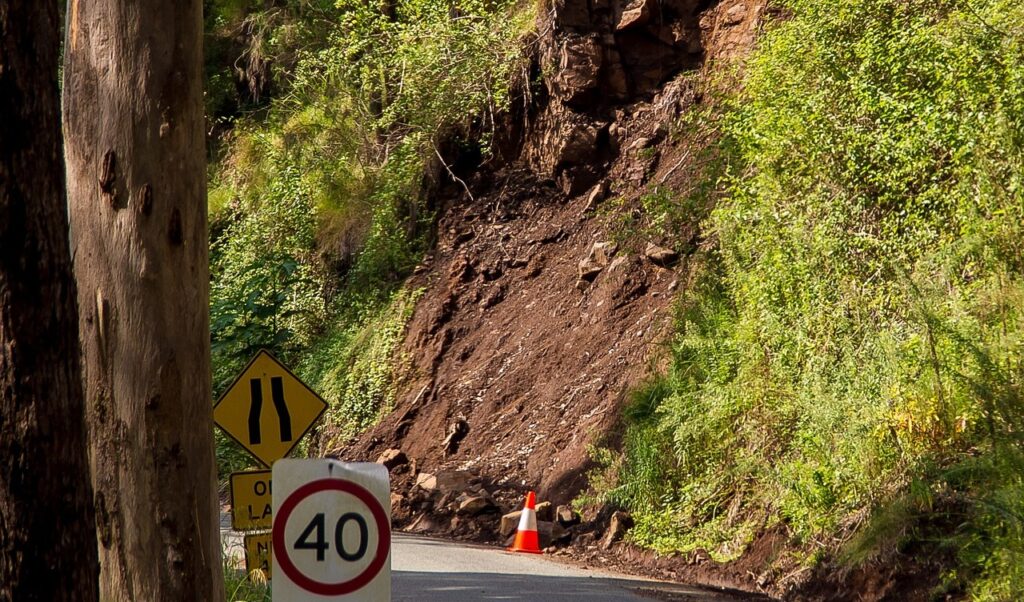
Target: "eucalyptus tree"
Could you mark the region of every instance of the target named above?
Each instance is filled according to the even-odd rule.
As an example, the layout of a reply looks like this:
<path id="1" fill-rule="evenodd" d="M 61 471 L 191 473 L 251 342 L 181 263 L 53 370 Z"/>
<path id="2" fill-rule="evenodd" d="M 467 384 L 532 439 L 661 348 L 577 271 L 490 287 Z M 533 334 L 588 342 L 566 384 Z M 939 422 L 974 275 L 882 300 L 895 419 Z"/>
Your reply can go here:
<path id="1" fill-rule="evenodd" d="M 212 426 L 208 303 L 209 285 L 202 73 L 202 2 L 198 0 L 70 0 L 67 13 L 64 74 L 64 125 L 74 268 L 78 286 L 80 326 L 101 568 L 100 589 L 103 600 L 221 601 L 223 596 Z"/>

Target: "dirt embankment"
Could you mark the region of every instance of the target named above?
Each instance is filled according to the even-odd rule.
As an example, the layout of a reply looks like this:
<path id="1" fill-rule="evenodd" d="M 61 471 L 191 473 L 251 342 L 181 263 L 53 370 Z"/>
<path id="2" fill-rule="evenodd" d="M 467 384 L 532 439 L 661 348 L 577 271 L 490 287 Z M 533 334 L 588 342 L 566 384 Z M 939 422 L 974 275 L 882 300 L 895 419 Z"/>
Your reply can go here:
<path id="1" fill-rule="evenodd" d="M 752 47 L 764 16 L 766 0 L 557 0 L 539 19 L 533 72 L 544 82 L 532 89 L 527 108 L 507 123 L 504 158 L 481 168 L 461 169 L 457 156 L 449 162 L 456 175 L 438 187 L 431 201 L 440 210 L 436 245 L 409 285 L 426 289 L 410 323 L 401 352 L 407 370 L 394 412 L 345 448 L 325 451 L 349 459 L 377 459 L 383 451 L 400 449 L 405 456 L 393 471 L 396 526 L 498 543 L 500 514 L 517 508 L 527 488 L 556 504 L 569 502 L 586 487 L 590 445 L 615 432 L 626 393 L 666 357 L 673 299 L 689 285 L 688 257 L 665 252 L 678 240 L 618 240 L 603 207 L 613 202 L 623 208 L 660 185 L 678 192 L 690 185 L 695 168 L 694 142 L 675 130 L 682 114 L 701 109 L 706 83 Z M 568 553 L 584 562 L 616 565 L 654 576 L 806 599 L 914 599 L 891 570 L 868 569 L 846 574 L 797 575 L 779 573 L 793 563 L 779 562 L 789 543 L 778 530 L 763 534 L 739 561 L 719 566 L 698 554 L 688 558 L 664 558 L 618 543 L 613 556 L 599 543 L 610 514 L 605 511 L 570 529 Z M 431 474 L 459 485 L 416 487 L 415 481 Z M 696 216 L 685 236 L 691 248 L 700 239 Z M 484 514 L 471 518 L 462 509 L 479 502 Z"/>
<path id="2" fill-rule="evenodd" d="M 625 392 L 650 372 L 651 363 L 663 357 L 673 296 L 687 283 L 687 259 L 645 253 L 648 242 L 670 246 L 672 241 L 642 240 L 615 246 L 615 231 L 599 214 L 608 199 L 634 199 L 657 185 L 678 186 L 687 179 L 687 141 L 670 133 L 680 114 L 698 105 L 709 64 L 738 55 L 752 45 L 764 1 L 652 0 L 560 0 L 539 18 L 535 71 L 543 76 L 543 85 L 534 89 L 529 108 L 508 127 L 514 150 L 509 161 L 468 171 L 440 188 L 433 202 L 440 207 L 437 246 L 409 284 L 426 289 L 410 323 L 402 352 L 411 367 L 393 413 L 343 450 L 327 450 L 370 459 L 389 446 L 403 449 L 423 469 L 455 468 L 473 471 L 515 489 L 533 488 L 556 503 L 570 500 L 584 487 L 588 445 L 615 427 Z"/>

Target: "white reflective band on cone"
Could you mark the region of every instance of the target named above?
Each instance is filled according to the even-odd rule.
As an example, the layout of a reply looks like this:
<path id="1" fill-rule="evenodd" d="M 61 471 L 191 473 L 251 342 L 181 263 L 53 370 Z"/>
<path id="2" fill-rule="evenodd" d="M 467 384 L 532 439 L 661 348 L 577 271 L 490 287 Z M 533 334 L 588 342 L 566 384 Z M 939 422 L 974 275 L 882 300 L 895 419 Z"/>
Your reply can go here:
<path id="1" fill-rule="evenodd" d="M 536 514 L 535 510 L 529 509 L 522 510 L 522 512 L 518 528 L 519 531 L 537 531 L 537 527 Z"/>

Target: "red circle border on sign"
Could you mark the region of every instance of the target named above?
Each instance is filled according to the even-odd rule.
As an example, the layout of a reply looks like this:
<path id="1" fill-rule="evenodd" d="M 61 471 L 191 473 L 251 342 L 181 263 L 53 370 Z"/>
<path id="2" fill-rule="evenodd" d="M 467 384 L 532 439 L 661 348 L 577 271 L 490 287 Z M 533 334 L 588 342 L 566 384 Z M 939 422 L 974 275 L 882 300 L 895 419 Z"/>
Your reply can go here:
<path id="1" fill-rule="evenodd" d="M 306 484 L 295 490 L 282 504 L 275 516 L 272 533 L 274 562 L 297 586 L 311 593 L 327 596 L 338 596 L 351 593 L 365 586 L 377 576 L 387 559 L 390 550 L 391 536 L 389 519 L 380 504 L 370 492 L 358 484 L 340 479 L 321 479 Z M 364 571 L 352 579 L 338 583 L 325 583 L 311 579 L 302 573 L 288 556 L 284 533 L 288 518 L 301 501 L 312 495 L 324 491 L 340 491 L 352 495 L 360 500 L 370 509 L 379 532 L 377 550 L 373 559 Z"/>

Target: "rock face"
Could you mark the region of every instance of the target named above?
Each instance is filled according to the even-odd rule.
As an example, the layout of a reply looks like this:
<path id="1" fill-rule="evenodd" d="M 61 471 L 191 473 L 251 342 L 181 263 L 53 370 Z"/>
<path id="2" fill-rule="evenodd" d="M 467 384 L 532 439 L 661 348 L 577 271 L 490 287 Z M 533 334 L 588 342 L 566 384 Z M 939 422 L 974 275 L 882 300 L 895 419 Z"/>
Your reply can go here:
<path id="1" fill-rule="evenodd" d="M 549 82 L 552 91 L 570 105 L 583 106 L 592 101 L 600 82 L 600 75 L 604 60 L 604 53 L 597 35 L 582 35 L 572 34 L 561 40 L 555 55 L 558 62 L 558 69 Z"/>
<path id="2" fill-rule="evenodd" d="M 578 104 L 591 91 L 613 92 L 611 97 L 596 99 L 600 102 L 618 101 L 650 92 L 680 69 L 695 66 L 700 62 L 703 49 L 699 19 L 702 6 L 708 4 L 699 0 L 597 0 L 555 0 L 553 12 L 542 17 L 555 33 L 550 40 L 543 40 L 542 61 L 554 75 L 548 82 L 550 93 L 571 104 Z M 574 82 L 570 90 L 565 82 Z"/>
<path id="3" fill-rule="evenodd" d="M 729 27 L 739 25 L 745 17 L 748 11 L 748 7 L 744 4 L 736 4 L 728 9 L 725 13 L 722 20 L 722 24 Z"/>
<path id="4" fill-rule="evenodd" d="M 602 549 L 608 549 L 616 542 L 622 539 L 627 530 L 633 526 L 633 520 L 629 514 L 621 511 L 615 511 L 611 517 L 609 527 L 601 543 Z"/>
<path id="5" fill-rule="evenodd" d="M 616 153 L 604 118 L 597 116 L 609 108 L 652 96 L 677 73 L 699 67 L 707 58 L 709 45 L 719 54 L 727 54 L 752 42 L 764 0 L 659 0 L 554 0 L 552 10 L 541 13 L 538 31 L 549 32 L 541 36 L 539 60 L 549 98 L 525 146 L 525 156 L 538 171 L 560 180 L 564 191 L 571 196 L 587 190 L 594 182 L 593 164 L 604 162 Z"/>

